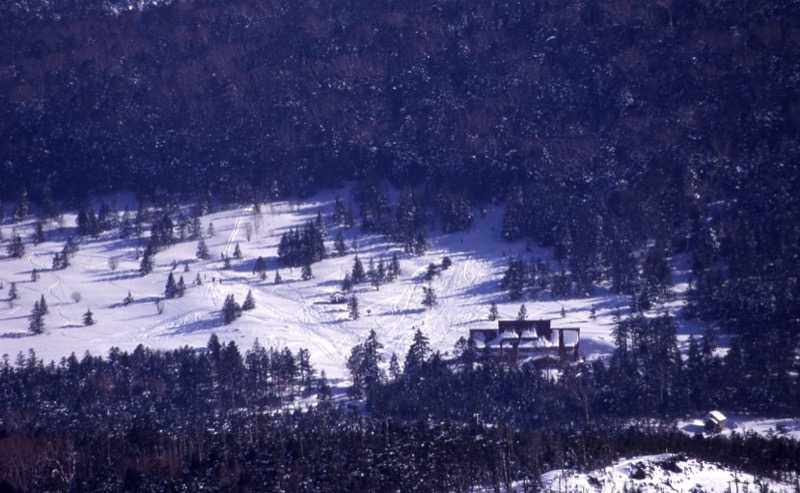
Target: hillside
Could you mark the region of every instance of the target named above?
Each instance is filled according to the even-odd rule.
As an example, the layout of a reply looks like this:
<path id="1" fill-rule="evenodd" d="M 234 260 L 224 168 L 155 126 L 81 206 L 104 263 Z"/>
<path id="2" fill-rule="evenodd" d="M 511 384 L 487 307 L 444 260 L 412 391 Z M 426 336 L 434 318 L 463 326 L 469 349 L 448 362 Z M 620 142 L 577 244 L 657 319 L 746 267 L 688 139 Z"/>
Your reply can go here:
<path id="1" fill-rule="evenodd" d="M 361 342 L 373 328 L 385 347 L 387 359 L 394 351 L 401 359 L 410 345 L 414 327 L 419 327 L 442 352 L 452 351 L 454 343 L 472 328 L 493 326 L 487 319 L 490 302 L 496 302 L 502 318 L 515 318 L 521 304 L 525 302 L 529 318 L 555 319 L 555 326 L 579 326 L 582 330 L 581 350 L 588 359 L 609 355 L 612 349 L 611 330 L 615 311 L 626 312 L 628 298 L 600 290 L 598 296 L 579 299 L 555 299 L 543 293 L 538 299 L 512 302 L 500 288 L 500 278 L 510 256 L 524 254 L 550 260 L 553 252 L 520 242 L 502 242 L 497 231 L 500 208 L 491 208 L 467 231 L 450 234 L 431 232 L 429 252 L 419 257 L 404 253 L 401 248 L 379 235 L 360 233 L 356 228 L 342 229 L 350 250 L 354 239 L 365 267 L 370 259 L 388 261 L 394 252 L 400 259 L 401 277 L 376 289 L 364 283 L 353 290 L 359 300 L 361 319 L 351 321 L 346 305 L 330 303 L 330 296 L 340 290 L 345 273 L 351 270 L 356 254 L 352 250 L 342 257 L 331 256 L 332 238 L 339 226 L 331 226 L 326 241 L 329 257 L 313 265 L 313 280 L 302 281 L 300 268 L 280 267 L 276 254 L 281 234 L 315 219 L 319 211 L 328 222 L 335 194 L 326 192 L 301 203 L 279 202 L 264 206 L 259 227 L 247 242 L 247 227 L 257 221 L 251 208 L 232 209 L 202 216 L 204 226 L 214 225 L 215 236 L 205 239 L 212 257 L 207 262 L 196 259 L 197 241 L 178 243 L 156 254 L 153 273 L 140 277 L 136 239 L 120 240 L 116 229 L 95 239 L 84 237 L 67 270 L 51 270 L 53 254 L 60 251 L 67 235 L 74 232 L 75 214 L 65 215 L 65 230 L 61 233 L 55 223 L 48 226 L 50 240 L 35 246 L 30 243 L 23 259 L 2 259 L 0 280 L 5 286 L 0 298 L 6 298 L 11 283 L 16 281 L 20 299 L 2 303 L 0 314 L 2 352 L 13 358 L 32 347 L 40 358 L 57 361 L 71 353 L 105 355 L 112 346 L 131 351 L 139 343 L 151 348 L 204 347 L 211 332 L 247 350 L 257 337 L 263 346 L 309 348 L 315 365 L 337 379 L 344 376 L 344 362 L 352 346 Z M 257 306 L 230 325 L 223 325 L 221 310 L 225 297 L 231 293 L 240 304 L 251 289 Z M 439 265 L 446 256 L 454 263 L 430 282 L 438 296 L 439 304 L 428 311 L 422 306 L 424 277 L 430 262 Z M 45 317 L 45 334 L 34 336 L 28 333 L 28 315 L 42 295 L 51 310 Z M 165 283 L 170 272 L 189 285 L 184 298 L 164 299 Z M 232 261 L 231 269 L 224 269 L 221 254 L 232 255 L 237 242 L 245 258 Z M 268 267 L 265 282 L 252 272 L 258 256 L 264 257 Z M 680 340 L 702 331 L 697 324 L 687 324 L 681 329 Z M 81 323 L 87 308 L 92 310 L 96 324 L 88 327 Z M 33 230 L 30 222 L 15 227 L 25 237 Z M 135 301 L 129 307 L 122 304 L 129 291 Z M 163 300 L 163 313 L 158 313 L 155 298 Z M 31 282 L 31 270 L 39 271 L 39 281 Z M 274 284 L 276 270 L 280 272 L 283 283 Z M 131 197 L 118 196 L 120 208 Z M 109 258 L 119 262 L 114 271 L 109 265 Z M 596 306 L 596 319 L 590 319 L 591 306 Z M 3 232 L 8 238 L 12 229 L 4 225 Z M 679 295 L 671 310 L 680 309 Z M 193 285 L 198 274 L 203 284 Z"/>

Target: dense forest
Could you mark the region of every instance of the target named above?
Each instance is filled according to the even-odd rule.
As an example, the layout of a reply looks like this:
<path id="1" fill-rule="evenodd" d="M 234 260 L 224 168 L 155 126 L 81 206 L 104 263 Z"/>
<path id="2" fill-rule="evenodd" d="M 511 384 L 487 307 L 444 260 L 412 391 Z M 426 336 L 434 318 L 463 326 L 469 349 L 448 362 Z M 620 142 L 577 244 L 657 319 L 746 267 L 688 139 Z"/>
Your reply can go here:
<path id="1" fill-rule="evenodd" d="M 205 352 L 187 348 L 163 352 L 139 347 L 130 354 L 113 348 L 105 358 L 88 354 L 45 365 L 32 351 L 0 365 L 0 490 L 5 491 L 389 491 L 469 491 L 480 486 L 501 492 L 514 482 L 529 491 L 539 490 L 539 474 L 558 467 L 599 468 L 630 455 L 677 452 L 773 479 L 786 479 L 800 471 L 800 443 L 784 436 L 735 433 L 729 436 L 689 434 L 669 426 L 669 417 L 706 405 L 682 379 L 721 390 L 710 398 L 740 411 L 763 409 L 764 403 L 739 400 L 730 388 L 740 375 L 724 378 L 736 363 L 697 353 L 685 369 L 676 363 L 675 354 L 652 347 L 651 355 L 666 355 L 668 376 L 653 372 L 664 360 L 619 347 L 608 369 L 603 362 L 566 369 L 558 383 L 529 366 L 523 368 L 480 357 L 468 343 L 460 342 L 453 360 L 432 352 L 419 330 L 401 368 L 394 361 L 386 373 L 381 362 L 381 345 L 375 334 L 354 348 L 348 366 L 353 373 L 352 400 L 333 399 L 331 385 L 308 364 L 309 352 L 261 347 L 257 342 L 243 354 L 233 341 L 225 344 L 212 335 Z M 667 420 L 640 419 L 657 412 Z"/>
<path id="2" fill-rule="evenodd" d="M 211 344 L 209 353 L 135 351 L 45 365 L 33 355 L 2 367 L 2 453 L 26 451 L 1 463 L 9 486 L 22 489 L 99 489 L 160 490 L 183 484 L 245 490 L 271 484 L 284 490 L 377 490 L 384 486 L 444 491 L 532 478 L 547 466 L 602 464 L 624 451 L 689 450 L 709 458 L 735 462 L 744 446 L 783 458 L 797 457 L 796 444 L 750 437 L 701 439 L 629 424 L 634 417 L 672 417 L 717 403 L 748 411 L 797 414 L 800 338 L 800 144 L 800 7 L 796 2 L 677 0 L 536 1 L 190 0 L 147 5 L 119 0 L 0 1 L 0 223 L 18 222 L 33 213 L 51 221 L 64 206 L 82 209 L 78 235 L 115 228 L 86 205 L 91 194 L 127 189 L 167 211 L 152 220 L 121 219 L 120 234 L 139 235 L 147 223 L 154 252 L 172 240 L 173 229 L 184 223 L 167 202 L 197 205 L 198 213 L 184 217 L 187 238 L 203 238 L 195 219 L 212 202 L 260 203 L 304 196 L 351 180 L 357 209 L 337 199 L 333 221 L 387 234 L 413 254 L 424 251 L 431 230 L 462 231 L 487 204 L 502 204 L 505 212 L 497 230 L 504 239 L 528 241 L 553 249 L 554 263 L 523 256 L 510 259 L 500 286 L 514 300 L 588 295 L 601 285 L 631 298 L 631 316 L 618 321 L 615 357 L 580 369 L 557 384 L 515 371 L 488 362 L 469 369 L 462 358 L 448 363 L 430 354 L 392 375 L 356 374 L 354 397 L 365 397 L 368 415 L 326 404 L 309 411 L 271 414 L 290 394 L 320 392 L 310 367 L 302 378 L 251 368 L 250 353 Z M 706 338 L 691 342 L 685 361 L 676 356 L 670 316 L 643 317 L 673 296 L 671 273 L 677 258 L 687 260 L 691 272 L 684 315 L 707 322 Z M 326 254 L 311 225 L 285 235 L 282 264 L 308 266 Z M 718 330 L 734 335 L 726 358 L 712 356 Z M 3 239 L 8 256 L 22 257 L 28 237 Z M 750 453 L 746 466 L 763 474 L 799 468 L 796 463 L 763 469 Z M 368 346 L 361 345 L 347 362 L 351 370 L 361 370 Z M 467 401 L 470 389 L 483 397 L 505 388 L 486 403 L 488 410 Z M 517 420 L 532 403 L 542 407 L 537 421 Z M 492 425 L 483 425 L 451 412 L 468 410 Z M 69 243 L 53 268 L 67 268 Z M 265 386 L 249 390 L 247 378 L 264 378 Z M 270 362 L 299 355 L 265 352 Z M 577 437 L 580 448 L 565 450 L 564 443 Z"/>

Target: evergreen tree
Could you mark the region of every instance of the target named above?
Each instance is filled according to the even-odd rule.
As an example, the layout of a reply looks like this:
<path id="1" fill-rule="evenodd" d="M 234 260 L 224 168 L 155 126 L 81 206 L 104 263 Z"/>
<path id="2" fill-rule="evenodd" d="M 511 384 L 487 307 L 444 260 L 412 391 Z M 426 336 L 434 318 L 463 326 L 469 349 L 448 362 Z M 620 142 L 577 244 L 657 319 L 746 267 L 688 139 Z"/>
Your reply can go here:
<path id="1" fill-rule="evenodd" d="M 44 225 L 41 220 L 37 220 L 34 225 L 34 232 L 31 236 L 32 243 L 35 245 L 38 245 L 44 242 L 46 239 L 44 231 Z"/>
<path id="2" fill-rule="evenodd" d="M 392 381 L 397 381 L 402 375 L 402 373 L 396 353 L 392 353 L 389 364 L 389 375 Z"/>
<path id="3" fill-rule="evenodd" d="M 313 278 L 313 275 L 312 270 L 310 264 L 304 264 L 301 271 L 301 279 L 304 280 L 309 280 Z"/>
<path id="4" fill-rule="evenodd" d="M 519 309 L 516 319 L 516 320 L 521 321 L 528 319 L 527 318 L 527 310 L 525 304 L 522 304 Z"/>
<path id="5" fill-rule="evenodd" d="M 215 229 L 213 223 L 214 222 L 210 222 L 208 227 L 207 230 L 207 234 L 206 234 L 208 238 L 213 238 L 215 235 Z"/>
<path id="6" fill-rule="evenodd" d="M 176 297 L 177 293 L 177 286 L 173 275 L 170 271 L 166 284 L 165 289 L 165 298 L 170 299 Z"/>
<path id="7" fill-rule="evenodd" d="M 247 296 L 246 297 L 242 305 L 242 310 L 245 311 L 251 310 L 255 309 L 256 306 L 254 297 L 251 290 L 248 290 Z"/>
<path id="8" fill-rule="evenodd" d="M 139 272 L 141 276 L 145 276 L 153 272 L 154 264 L 154 260 L 155 250 L 152 245 L 148 245 L 145 250 L 140 263 Z"/>
<path id="9" fill-rule="evenodd" d="M 36 301 L 30 316 L 29 317 L 29 325 L 28 329 L 31 333 L 36 335 L 40 334 L 44 332 L 44 325 L 43 314 L 40 306 L 38 301 Z"/>
<path id="10" fill-rule="evenodd" d="M 345 208 L 343 203 L 339 196 L 337 196 L 334 202 L 332 214 L 332 223 L 340 226 L 344 224 L 345 220 Z"/>
<path id="11" fill-rule="evenodd" d="M 265 272 L 266 270 L 266 263 L 263 257 L 259 256 L 256 260 L 254 264 L 253 272 L 254 274 L 256 273 L 261 274 Z"/>
<path id="12" fill-rule="evenodd" d="M 528 281 L 528 276 L 526 263 L 519 257 L 514 258 L 509 258 L 508 267 L 501 280 L 501 287 L 508 291 L 511 300 L 517 300 L 523 297 L 523 290 Z"/>
<path id="13" fill-rule="evenodd" d="M 388 280 L 392 281 L 398 278 L 401 272 L 400 269 L 400 265 L 398 257 L 396 252 L 393 252 L 391 261 L 390 262 L 387 275 Z"/>
<path id="14" fill-rule="evenodd" d="M 358 300 L 354 294 L 348 299 L 348 303 L 349 317 L 353 320 L 357 320 L 360 318 L 359 305 Z"/>
<path id="15" fill-rule="evenodd" d="M 126 205 L 123 211 L 122 217 L 120 223 L 120 239 L 126 239 L 130 238 L 133 234 L 134 228 L 129 207 Z"/>
<path id="16" fill-rule="evenodd" d="M 87 309 L 83 316 L 83 323 L 85 326 L 89 326 L 94 325 L 95 322 L 93 318 L 93 314 L 91 310 Z"/>
<path id="17" fill-rule="evenodd" d="M 186 284 L 183 277 L 184 276 L 180 276 L 178 281 L 176 285 L 176 296 L 179 297 L 183 297 L 185 293 L 186 289 Z"/>
<path id="18" fill-rule="evenodd" d="M 341 287 L 341 291 L 346 293 L 351 291 L 353 287 L 353 284 L 350 277 L 349 273 L 345 273 L 345 276 L 342 282 Z"/>
<path id="19" fill-rule="evenodd" d="M 31 272 L 31 282 L 37 282 L 39 279 L 40 278 L 38 270 L 35 267 Z"/>
<path id="20" fill-rule="evenodd" d="M 461 363 L 464 371 L 472 371 L 478 358 L 478 352 L 476 343 L 471 337 L 467 338 L 461 336 L 454 346 L 454 351 Z"/>
<path id="21" fill-rule="evenodd" d="M 428 241 L 423 229 L 421 230 L 417 236 L 414 242 L 412 251 L 415 256 L 422 256 L 427 252 L 428 248 Z"/>
<path id="22" fill-rule="evenodd" d="M 15 282 L 10 283 L 9 294 L 9 301 L 12 301 L 18 299 L 18 294 L 17 287 Z"/>
<path id="23" fill-rule="evenodd" d="M 46 302 L 44 295 L 41 295 L 41 297 L 39 303 L 39 308 L 42 314 L 45 315 L 49 314 L 49 308 Z"/>
<path id="24" fill-rule="evenodd" d="M 380 368 L 380 364 L 384 359 L 380 351 L 384 347 L 377 339 L 377 335 L 374 330 L 371 330 L 369 335 L 365 342 L 356 346 L 351 350 L 351 354 L 347 362 L 348 371 L 350 370 L 354 385 L 358 393 L 357 395 L 361 395 L 364 391 L 368 392 L 375 386 L 379 384 L 385 379 L 384 371 Z"/>
<path id="25" fill-rule="evenodd" d="M 404 366 L 404 377 L 412 379 L 416 379 L 422 376 L 424 366 L 427 361 L 430 354 L 431 350 L 428 338 L 423 334 L 419 328 L 416 328 L 412 343 L 406 355 Z"/>
<path id="26" fill-rule="evenodd" d="M 436 266 L 434 263 L 430 263 L 427 268 L 426 273 L 424 277 L 424 279 L 428 282 L 432 281 L 438 274 L 438 271 Z"/>
<path id="27" fill-rule="evenodd" d="M 276 272 L 274 278 L 274 284 L 276 284 L 277 285 L 282 283 L 282 278 L 279 271 L 276 270 Z"/>
<path id="28" fill-rule="evenodd" d="M 324 402 L 329 401 L 332 397 L 332 390 L 328 382 L 325 371 L 321 370 L 318 382 L 317 399 Z"/>
<path id="29" fill-rule="evenodd" d="M 494 321 L 498 320 L 499 316 L 497 304 L 493 301 L 490 306 L 488 318 L 489 321 Z"/>
<path id="30" fill-rule="evenodd" d="M 343 235 L 341 231 L 338 231 L 335 238 L 334 243 L 334 250 L 339 257 L 344 256 L 347 251 L 346 243 L 345 243 Z"/>
<path id="31" fill-rule="evenodd" d="M 22 258 L 25 254 L 25 247 L 21 237 L 19 234 L 15 234 L 7 247 L 7 252 L 10 257 L 15 258 Z"/>
<path id="32" fill-rule="evenodd" d="M 364 282 L 366 278 L 366 273 L 362 263 L 357 254 L 354 260 L 351 277 L 351 280 L 354 285 L 360 284 Z"/>
<path id="33" fill-rule="evenodd" d="M 244 257 L 240 248 L 239 242 L 236 242 L 234 251 L 233 256 L 235 259 L 240 260 Z"/>
<path id="34" fill-rule="evenodd" d="M 196 257 L 201 260 L 209 260 L 210 256 L 209 250 L 204 239 L 201 238 L 198 242 L 196 253 Z"/>
<path id="35" fill-rule="evenodd" d="M 190 240 L 198 240 L 204 238 L 202 221 L 199 215 L 194 215 L 191 219 L 189 224 L 188 235 Z"/>
<path id="36" fill-rule="evenodd" d="M 426 309 L 430 309 L 438 304 L 437 296 L 434 288 L 430 286 L 421 288 L 423 289 L 423 297 L 422 304 Z"/>
<path id="37" fill-rule="evenodd" d="M 127 306 L 133 303 L 134 301 L 134 299 L 130 291 L 128 291 L 127 295 L 123 300 L 122 302 L 123 306 Z"/>
<path id="38" fill-rule="evenodd" d="M 231 323 L 237 319 L 241 314 L 242 309 L 239 304 L 235 300 L 232 294 L 227 296 L 223 304 L 222 310 L 223 320 L 226 325 Z"/>

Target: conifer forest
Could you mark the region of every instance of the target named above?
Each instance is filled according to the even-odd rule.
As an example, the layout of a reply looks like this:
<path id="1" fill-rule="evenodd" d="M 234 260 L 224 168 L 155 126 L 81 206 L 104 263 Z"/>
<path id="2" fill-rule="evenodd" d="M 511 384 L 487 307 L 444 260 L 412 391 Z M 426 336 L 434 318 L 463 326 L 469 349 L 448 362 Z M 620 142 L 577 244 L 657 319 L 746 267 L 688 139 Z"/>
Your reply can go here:
<path id="1" fill-rule="evenodd" d="M 0 361 L 0 491 L 354 491 L 540 491 L 540 475 L 552 469 L 598 469 L 635 454 L 684 453 L 766 478 L 798 481 L 800 442 L 777 433 L 689 434 L 672 427 L 676 420 L 718 408 L 763 416 L 800 418 L 800 2 L 759 0 L 471 0 L 14 0 L 0 3 L 0 270 L 46 240 L 63 210 L 77 211 L 76 224 L 51 262 L 0 288 L 9 306 L 44 274 L 68 270 L 83 238 L 148 239 L 136 246 L 137 276 L 151 275 L 162 252 L 180 242 L 193 242 L 198 263 L 219 259 L 225 268 L 279 286 L 294 268 L 309 282 L 323 259 L 355 254 L 334 300 L 352 322 L 371 314 L 356 296 L 398 280 L 401 258 L 422 257 L 431 247 L 431 236 L 468 232 L 490 207 L 501 209 L 492 230 L 505 244 L 529 244 L 553 253 L 551 258 L 496 252 L 504 267 L 492 290 L 520 306 L 520 321 L 537 299 L 588 298 L 600 290 L 629 300 L 613 323 L 613 349 L 607 357 L 564 365 L 554 373 L 491 356 L 466 336 L 446 353 L 434 347 L 416 326 L 407 353 L 388 358 L 377 331 L 353 346 L 345 362 L 347 378 L 333 383 L 311 363 L 314 349 L 238 345 L 212 335 L 205 348 L 120 350 L 44 361 L 32 350 Z M 314 219 L 278 231 L 277 257 L 246 259 L 238 242 L 222 254 L 208 251 L 215 224 L 200 221 L 209 211 L 286 201 L 293 204 L 327 189 L 351 191 Z M 173 264 L 162 295 L 151 300 L 159 313 L 207 280 L 187 262 Z M 434 281 L 455 263 L 449 256 L 421 273 L 419 310 L 433 310 L 442 299 Z M 220 309 L 222 326 L 260 308 L 251 290 L 241 305 L 229 293 Z M 684 260 L 688 277 L 679 313 L 657 310 L 673 300 L 675 259 Z M 140 209 L 91 208 L 96 197 L 126 192 L 135 196 Z M 399 250 L 373 258 L 359 249 L 359 234 L 382 238 Z M 44 294 L 28 316 L 31 337 L 48 332 Z M 704 328 L 678 349 L 675 318 L 696 320 Z M 85 326 L 103 323 L 95 306 L 80 308 Z M 485 307 L 492 323 L 499 317 L 495 302 Z M 248 221 L 247 242 L 263 225 Z M 139 304 L 129 290 L 120 307 Z"/>

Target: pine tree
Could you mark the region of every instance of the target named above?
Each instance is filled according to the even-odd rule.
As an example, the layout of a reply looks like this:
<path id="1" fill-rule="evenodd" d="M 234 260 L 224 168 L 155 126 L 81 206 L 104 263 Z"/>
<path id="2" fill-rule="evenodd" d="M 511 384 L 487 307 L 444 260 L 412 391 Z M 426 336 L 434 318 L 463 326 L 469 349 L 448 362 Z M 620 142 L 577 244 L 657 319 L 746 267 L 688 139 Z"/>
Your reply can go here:
<path id="1" fill-rule="evenodd" d="M 241 311 L 242 309 L 239 304 L 235 300 L 232 294 L 227 296 L 225 300 L 222 308 L 223 320 L 226 325 L 232 323 L 237 318 L 241 315 Z"/>
<path id="2" fill-rule="evenodd" d="M 209 260 L 210 256 L 209 250 L 204 239 L 201 238 L 198 242 L 196 253 L 196 257 L 201 260 Z"/>
<path id="3" fill-rule="evenodd" d="M 44 242 L 46 239 L 44 231 L 44 225 L 42 220 L 37 220 L 34 225 L 34 232 L 31 237 L 32 242 L 34 245 L 38 245 Z"/>
<path id="4" fill-rule="evenodd" d="M 352 320 L 357 320 L 360 318 L 359 305 L 358 300 L 354 294 L 348 300 L 348 305 L 349 315 Z"/>
<path id="5" fill-rule="evenodd" d="M 422 303 L 423 307 L 424 306 L 428 309 L 432 308 L 438 304 L 437 296 L 434 288 L 430 286 L 426 287 L 423 287 L 423 291 L 424 295 Z"/>
<path id="6" fill-rule="evenodd" d="M 301 279 L 304 280 L 309 280 L 313 278 L 313 275 L 312 270 L 310 264 L 304 264 L 301 270 Z"/>
<path id="7" fill-rule="evenodd" d="M 351 291 L 353 287 L 353 284 L 351 279 L 349 273 L 345 273 L 345 276 L 342 282 L 341 287 L 341 291 L 346 293 Z"/>
<path id="8" fill-rule="evenodd" d="M 265 272 L 266 270 L 266 262 L 262 256 L 259 256 L 256 260 L 254 264 L 253 272 L 254 274 L 256 273 L 261 274 Z"/>
<path id="9" fill-rule="evenodd" d="M 184 276 L 180 276 L 176 286 L 176 293 L 177 297 L 183 297 L 185 293 L 186 288 L 186 284 L 183 277 Z"/>
<path id="10" fill-rule="evenodd" d="M 392 353 L 389 364 L 389 374 L 392 380 L 393 381 L 397 381 L 402 375 L 398 359 L 396 353 Z"/>
<path id="11" fill-rule="evenodd" d="M 37 282 L 39 279 L 40 278 L 38 270 L 35 267 L 31 272 L 31 282 Z"/>
<path id="12" fill-rule="evenodd" d="M 400 269 L 400 265 L 398 257 L 396 252 L 393 252 L 391 261 L 390 262 L 388 272 L 388 280 L 392 281 L 398 278 L 401 272 Z"/>
<path id="13" fill-rule="evenodd" d="M 208 227 L 207 230 L 207 237 L 209 238 L 213 238 L 215 235 L 215 231 L 214 227 L 213 222 L 210 222 Z"/>
<path id="14" fill-rule="evenodd" d="M 15 282 L 10 283 L 9 294 L 9 301 L 12 301 L 18 299 L 18 294 L 17 287 Z"/>
<path id="15" fill-rule="evenodd" d="M 276 272 L 274 278 L 274 284 L 276 284 L 277 285 L 282 283 L 282 278 L 279 271 L 276 270 Z"/>
<path id="16" fill-rule="evenodd" d="M 129 207 L 126 205 L 125 209 L 124 209 L 120 223 L 120 239 L 127 239 L 131 237 L 133 233 L 134 226 L 132 221 Z"/>
<path id="17" fill-rule="evenodd" d="M 318 382 L 317 399 L 321 401 L 329 401 L 332 397 L 332 390 L 328 382 L 325 371 L 321 370 Z"/>
<path id="18" fill-rule="evenodd" d="M 412 252 L 417 256 L 422 256 L 427 252 L 428 248 L 428 241 L 423 229 L 421 230 L 417 236 L 414 242 Z"/>
<path id="19" fill-rule="evenodd" d="M 366 274 L 362 262 L 356 254 L 354 261 L 351 277 L 352 282 L 356 285 L 364 282 L 366 278 Z"/>
<path id="20" fill-rule="evenodd" d="M 488 318 L 489 321 L 495 321 L 497 320 L 499 316 L 497 304 L 493 301 L 490 306 Z"/>
<path id="21" fill-rule="evenodd" d="M 251 290 L 248 290 L 247 296 L 246 297 L 242 305 L 242 310 L 245 311 L 251 310 L 255 309 L 256 306 L 254 297 Z"/>
<path id="22" fill-rule="evenodd" d="M 24 244 L 20 235 L 15 233 L 12 240 L 7 247 L 7 252 L 10 257 L 15 258 L 22 258 L 25 254 L 25 249 Z"/>
<path id="23" fill-rule="evenodd" d="M 422 371 L 425 364 L 428 360 L 431 350 L 428 338 L 423 334 L 419 328 L 416 328 L 412 343 L 407 353 L 404 365 L 404 376 L 407 378 L 415 379 L 421 376 Z"/>
<path id="24" fill-rule="evenodd" d="M 43 314 L 40 306 L 38 301 L 36 301 L 29 317 L 29 325 L 28 329 L 31 333 L 36 335 L 40 334 L 44 332 L 44 325 Z"/>
<path id="25" fill-rule="evenodd" d="M 436 266 L 434 263 L 430 263 L 427 268 L 426 273 L 424 277 L 425 280 L 429 282 L 433 280 L 438 274 L 438 271 Z"/>
<path id="26" fill-rule="evenodd" d="M 239 242 L 236 242 L 234 251 L 233 256 L 235 259 L 240 260 L 244 257 L 240 248 Z"/>
<path id="27" fill-rule="evenodd" d="M 85 326 L 89 326 L 94 325 L 95 322 L 93 318 L 93 314 L 91 310 L 87 308 L 87 312 L 84 313 L 83 318 L 83 323 Z"/>
<path id="28" fill-rule="evenodd" d="M 165 290 L 165 298 L 170 299 L 176 297 L 177 293 L 177 287 L 172 272 L 170 272 L 166 283 Z"/>
<path id="29" fill-rule="evenodd" d="M 347 251 L 346 243 L 345 243 L 343 235 L 341 231 L 338 231 L 334 241 L 334 250 L 339 257 L 344 256 Z"/>
<path id="30" fill-rule="evenodd" d="M 122 302 L 123 306 L 127 306 L 133 303 L 134 301 L 134 299 L 130 291 L 128 291 L 127 295 L 123 300 Z"/>
<path id="31" fill-rule="evenodd" d="M 44 297 L 42 294 L 39 303 L 39 308 L 42 314 L 45 315 L 49 314 L 49 310 L 48 306 Z"/>
<path id="32" fill-rule="evenodd" d="M 526 320 L 527 318 L 527 312 L 526 305 L 522 304 L 519 309 L 516 320 L 521 321 Z"/>
<path id="33" fill-rule="evenodd" d="M 145 276 L 153 272 L 154 264 L 154 260 L 155 250 L 152 245 L 148 245 L 144 252 L 141 260 L 139 269 L 140 275 Z"/>

